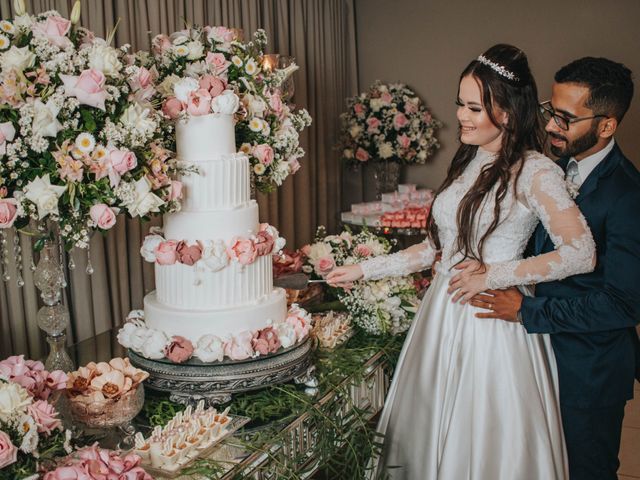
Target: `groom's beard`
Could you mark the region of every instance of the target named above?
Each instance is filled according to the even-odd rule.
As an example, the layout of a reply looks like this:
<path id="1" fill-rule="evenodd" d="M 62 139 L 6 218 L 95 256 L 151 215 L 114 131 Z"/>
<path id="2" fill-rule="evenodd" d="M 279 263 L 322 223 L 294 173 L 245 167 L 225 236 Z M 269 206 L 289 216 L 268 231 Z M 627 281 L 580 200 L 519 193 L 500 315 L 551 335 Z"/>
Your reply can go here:
<path id="1" fill-rule="evenodd" d="M 597 125 L 595 125 L 582 136 L 576 139 L 572 142 L 569 142 L 567 138 L 555 132 L 548 132 L 548 135 L 552 137 L 566 142 L 566 146 L 562 148 L 550 145 L 550 150 L 556 157 L 574 157 L 591 148 L 598 142 Z"/>

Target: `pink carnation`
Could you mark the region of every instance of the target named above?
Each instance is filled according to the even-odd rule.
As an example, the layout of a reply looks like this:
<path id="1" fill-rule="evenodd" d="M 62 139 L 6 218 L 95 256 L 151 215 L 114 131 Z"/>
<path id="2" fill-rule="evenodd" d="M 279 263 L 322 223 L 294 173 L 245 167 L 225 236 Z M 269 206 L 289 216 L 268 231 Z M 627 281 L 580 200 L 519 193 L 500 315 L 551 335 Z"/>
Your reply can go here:
<path id="1" fill-rule="evenodd" d="M 178 259 L 176 251 L 177 244 L 178 242 L 171 240 L 159 243 L 154 250 L 156 261 L 159 265 L 170 265 L 175 264 Z"/>
<path id="2" fill-rule="evenodd" d="M 164 352 L 166 357 L 174 363 L 183 363 L 193 356 L 194 349 L 193 344 L 187 338 L 180 336 L 173 336 L 168 344 L 165 348 Z"/>
<path id="3" fill-rule="evenodd" d="M 185 241 L 180 241 L 176 247 L 177 258 L 180 263 L 190 266 L 194 264 L 200 259 L 202 255 L 202 251 L 201 247 L 197 244 L 188 245 Z"/>

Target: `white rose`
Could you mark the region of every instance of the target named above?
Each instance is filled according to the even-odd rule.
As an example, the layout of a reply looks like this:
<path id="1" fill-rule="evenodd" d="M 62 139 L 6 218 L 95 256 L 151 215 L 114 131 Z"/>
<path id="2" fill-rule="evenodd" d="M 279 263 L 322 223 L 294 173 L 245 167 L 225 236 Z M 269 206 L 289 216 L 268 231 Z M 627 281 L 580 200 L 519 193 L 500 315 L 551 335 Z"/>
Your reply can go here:
<path id="1" fill-rule="evenodd" d="M 6 422 L 17 413 L 26 411 L 26 407 L 31 404 L 32 400 L 27 390 L 15 383 L 0 383 L 0 421 Z"/>
<path id="2" fill-rule="evenodd" d="M 227 266 L 230 261 L 226 252 L 226 246 L 224 242 L 220 240 L 215 241 L 211 240 L 202 242 L 202 254 L 200 263 L 213 272 L 219 271 Z"/>
<path id="3" fill-rule="evenodd" d="M 113 48 L 105 44 L 95 44 L 91 49 L 88 56 L 89 62 L 89 67 L 101 71 L 107 76 L 115 77 L 122 68 L 122 63 L 119 61 L 117 51 Z"/>
<path id="4" fill-rule="evenodd" d="M 141 177 L 135 184 L 135 196 L 132 201 L 124 205 L 127 209 L 132 217 L 139 216 L 144 216 L 151 212 L 158 212 L 160 206 L 164 205 L 164 201 L 151 192 L 151 184 L 146 177 Z"/>
<path id="5" fill-rule="evenodd" d="M 36 55 L 30 51 L 28 46 L 20 48 L 13 46 L 11 48 L 0 56 L 0 60 L 3 71 L 7 71 L 14 69 L 22 73 L 25 69 L 33 67 L 35 65 Z"/>
<path id="6" fill-rule="evenodd" d="M 63 129 L 62 125 L 57 118 L 60 108 L 50 99 L 45 105 L 40 99 L 36 99 L 33 104 L 34 114 L 32 124 L 32 128 L 34 135 L 45 137 L 56 137 L 58 132 Z"/>
<path id="7" fill-rule="evenodd" d="M 296 343 L 297 339 L 295 330 L 294 326 L 284 322 L 276 323 L 274 327 L 276 331 L 279 339 L 283 348 L 288 348 L 292 346 Z"/>
<path id="8" fill-rule="evenodd" d="M 309 255 L 308 256 L 311 263 L 314 264 L 322 257 L 330 255 L 332 252 L 331 246 L 322 242 L 318 242 L 320 243 L 312 244 L 310 247 Z"/>
<path id="9" fill-rule="evenodd" d="M 212 109 L 215 113 L 228 114 L 234 114 L 238 110 L 240 102 L 238 97 L 233 91 L 229 90 L 225 90 L 224 92 L 213 99 L 211 105 L 212 105 Z"/>
<path id="10" fill-rule="evenodd" d="M 159 359 L 164 357 L 164 348 L 168 341 L 167 337 L 163 332 L 153 329 L 147 329 L 144 342 L 139 351 L 140 354 L 149 359 Z"/>
<path id="11" fill-rule="evenodd" d="M 181 79 L 177 75 L 171 74 L 164 79 L 157 87 L 157 91 L 164 97 L 166 97 L 174 95 L 174 90 L 175 84 Z"/>
<path id="12" fill-rule="evenodd" d="M 66 191 L 66 186 L 57 186 L 50 183 L 49 173 L 41 177 L 37 177 L 26 185 L 24 189 L 25 197 L 36 205 L 38 210 L 39 220 L 52 213 L 58 213 L 58 199 Z"/>
<path id="13" fill-rule="evenodd" d="M 197 41 L 191 41 L 186 44 L 189 52 L 186 58 L 190 60 L 195 60 L 202 57 L 204 53 L 204 47 L 201 42 Z"/>
<path id="14" fill-rule="evenodd" d="M 163 237 L 159 235 L 152 234 L 146 236 L 141 247 L 140 252 L 143 257 L 147 262 L 154 263 L 156 259 L 154 250 L 160 243 L 164 241 Z"/>
<path id="15" fill-rule="evenodd" d="M 194 355 L 204 362 L 222 361 L 224 357 L 224 342 L 218 337 L 214 335 L 203 335 L 198 341 L 194 351 Z"/>
<path id="16" fill-rule="evenodd" d="M 149 118 L 151 110 L 135 102 L 134 104 L 129 106 L 122 115 L 120 119 L 120 123 L 129 129 L 138 131 L 141 135 L 150 135 L 156 128 L 156 122 L 151 118 Z"/>
<path id="17" fill-rule="evenodd" d="M 383 142 L 378 148 L 378 152 L 380 156 L 380 158 L 385 159 L 392 157 L 394 153 L 393 145 L 389 142 Z"/>
<path id="18" fill-rule="evenodd" d="M 199 88 L 199 84 L 197 80 L 193 78 L 188 77 L 181 79 L 175 83 L 173 88 L 175 97 L 182 102 L 186 103 L 188 100 L 189 93 L 195 91 Z"/>

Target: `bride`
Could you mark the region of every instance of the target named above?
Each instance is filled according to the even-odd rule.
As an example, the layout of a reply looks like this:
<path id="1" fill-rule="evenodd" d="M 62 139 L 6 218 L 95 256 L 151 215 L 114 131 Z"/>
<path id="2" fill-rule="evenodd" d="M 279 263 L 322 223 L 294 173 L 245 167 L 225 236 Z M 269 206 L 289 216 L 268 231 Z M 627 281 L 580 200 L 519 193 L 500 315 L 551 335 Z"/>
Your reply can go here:
<path id="1" fill-rule="evenodd" d="M 404 275 L 431 267 L 439 250 L 443 258 L 435 265 L 436 276 L 423 301 L 407 337 L 378 427 L 386 440 L 377 475 L 388 474 L 392 479 L 439 480 L 551 480 L 568 478 L 567 465 L 559 410 L 555 361 L 548 335 L 529 335 L 521 325 L 497 320 L 480 320 L 473 315 L 479 310 L 467 303 L 472 296 L 481 291 L 555 280 L 593 270 L 595 261 L 595 246 L 586 222 L 566 190 L 563 170 L 542 154 L 536 86 L 523 51 L 509 45 L 496 45 L 470 63 L 460 77 L 457 105 L 461 144 L 433 203 L 429 232 L 424 242 L 401 252 L 334 269 L 327 277 L 329 284 L 346 287 L 358 279 L 376 279 L 392 275 Z M 538 221 L 542 221 L 554 242 L 556 251 L 523 260 L 522 253 Z"/>

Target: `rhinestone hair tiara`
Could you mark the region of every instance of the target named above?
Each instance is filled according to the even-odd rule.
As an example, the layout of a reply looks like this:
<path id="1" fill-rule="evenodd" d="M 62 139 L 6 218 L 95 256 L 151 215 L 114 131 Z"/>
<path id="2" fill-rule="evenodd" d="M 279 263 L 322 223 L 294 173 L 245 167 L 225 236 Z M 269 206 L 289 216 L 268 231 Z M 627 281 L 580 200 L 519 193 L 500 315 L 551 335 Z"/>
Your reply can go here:
<path id="1" fill-rule="evenodd" d="M 504 66 L 492 61 L 488 59 L 485 56 L 481 55 L 477 57 L 478 61 L 483 64 L 488 66 L 497 73 L 502 76 L 510 80 L 514 81 L 518 81 L 519 79 L 514 73 L 506 69 Z"/>

